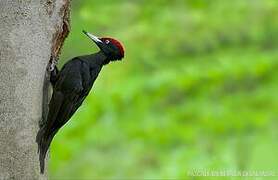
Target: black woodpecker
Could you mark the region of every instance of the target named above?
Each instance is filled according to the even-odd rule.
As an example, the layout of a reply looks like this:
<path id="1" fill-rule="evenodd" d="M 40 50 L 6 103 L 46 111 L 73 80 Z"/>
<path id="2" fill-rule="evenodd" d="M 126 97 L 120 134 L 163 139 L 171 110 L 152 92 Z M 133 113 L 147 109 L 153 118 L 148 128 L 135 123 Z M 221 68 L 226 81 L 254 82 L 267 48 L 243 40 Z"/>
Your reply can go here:
<path id="1" fill-rule="evenodd" d="M 85 31 L 82 31 L 101 49 L 98 53 L 76 57 L 67 62 L 59 72 L 56 66 L 51 73 L 50 81 L 51 81 L 53 88 L 53 93 L 49 105 L 49 110 L 46 121 L 41 126 L 37 134 L 36 141 L 38 144 L 38 148 L 40 164 L 40 170 L 42 174 L 44 172 L 45 157 L 52 140 L 55 135 L 62 126 L 67 123 L 71 117 L 80 106 L 90 91 L 103 66 L 107 64 L 111 61 L 121 60 L 124 56 L 124 47 L 119 41 L 112 38 L 99 38 Z"/>

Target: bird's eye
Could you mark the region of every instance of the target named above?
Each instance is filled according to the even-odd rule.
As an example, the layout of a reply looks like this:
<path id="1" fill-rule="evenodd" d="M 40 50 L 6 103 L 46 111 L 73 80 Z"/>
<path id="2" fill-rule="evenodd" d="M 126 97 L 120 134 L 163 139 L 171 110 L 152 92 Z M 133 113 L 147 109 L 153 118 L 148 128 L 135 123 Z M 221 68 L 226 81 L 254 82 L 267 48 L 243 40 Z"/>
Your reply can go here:
<path id="1" fill-rule="evenodd" d="M 105 40 L 105 43 L 108 44 L 111 42 L 109 40 Z"/>

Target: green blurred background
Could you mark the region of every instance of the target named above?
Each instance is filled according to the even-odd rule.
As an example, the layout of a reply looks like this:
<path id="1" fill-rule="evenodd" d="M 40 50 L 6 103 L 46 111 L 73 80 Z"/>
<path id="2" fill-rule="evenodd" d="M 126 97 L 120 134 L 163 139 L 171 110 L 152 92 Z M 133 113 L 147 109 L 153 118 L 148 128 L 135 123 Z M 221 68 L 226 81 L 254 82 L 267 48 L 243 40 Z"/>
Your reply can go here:
<path id="1" fill-rule="evenodd" d="M 125 58 L 122 62 L 112 63 L 104 67 L 89 96 L 68 124 L 57 134 L 51 148 L 50 171 L 50 179 L 119 179 L 123 178 L 150 179 L 190 179 L 187 172 L 193 169 L 218 170 L 253 170 L 278 171 L 278 131 L 278 20 L 278 0 L 272 0 L 148 0 L 104 0 L 77 0 L 72 2 L 71 21 L 72 29 L 66 41 L 61 55 L 60 66 L 67 60 L 75 56 L 97 52 L 97 47 L 81 33 L 83 29 L 100 36 L 110 36 L 121 40 L 125 46 L 126 52 Z M 202 176 L 196 179 L 207 179 Z"/>

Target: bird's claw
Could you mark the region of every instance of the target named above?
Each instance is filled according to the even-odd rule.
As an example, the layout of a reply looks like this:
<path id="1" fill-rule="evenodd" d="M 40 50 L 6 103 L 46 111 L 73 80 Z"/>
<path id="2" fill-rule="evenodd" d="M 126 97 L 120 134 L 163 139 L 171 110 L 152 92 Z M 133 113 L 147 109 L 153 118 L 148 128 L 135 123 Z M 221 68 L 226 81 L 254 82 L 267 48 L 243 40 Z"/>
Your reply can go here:
<path id="1" fill-rule="evenodd" d="M 50 73 L 51 72 L 55 70 L 55 67 L 57 63 L 57 60 L 53 59 L 49 62 L 47 69 Z"/>

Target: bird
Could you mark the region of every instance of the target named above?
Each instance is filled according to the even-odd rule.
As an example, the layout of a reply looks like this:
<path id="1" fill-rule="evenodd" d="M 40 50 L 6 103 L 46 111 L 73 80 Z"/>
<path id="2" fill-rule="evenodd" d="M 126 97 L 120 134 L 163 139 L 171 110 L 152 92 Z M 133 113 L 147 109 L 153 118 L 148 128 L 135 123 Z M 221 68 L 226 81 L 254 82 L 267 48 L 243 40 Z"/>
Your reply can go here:
<path id="1" fill-rule="evenodd" d="M 98 47 L 100 51 L 96 53 L 92 54 L 74 57 L 65 64 L 60 71 L 56 66 L 50 74 L 50 81 L 53 88 L 53 92 L 49 104 L 49 109 L 46 120 L 41 126 L 36 137 L 36 141 L 38 145 L 38 149 L 40 165 L 40 171 L 43 175 L 45 166 L 45 159 L 47 152 L 54 137 L 61 127 L 66 124 L 81 105 L 84 100 L 89 93 L 103 66 L 108 64 L 113 61 L 119 61 L 123 59 L 125 52 L 123 44 L 120 41 L 110 37 L 98 37 L 83 30 L 83 33 L 89 37 Z"/>

